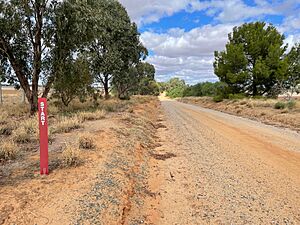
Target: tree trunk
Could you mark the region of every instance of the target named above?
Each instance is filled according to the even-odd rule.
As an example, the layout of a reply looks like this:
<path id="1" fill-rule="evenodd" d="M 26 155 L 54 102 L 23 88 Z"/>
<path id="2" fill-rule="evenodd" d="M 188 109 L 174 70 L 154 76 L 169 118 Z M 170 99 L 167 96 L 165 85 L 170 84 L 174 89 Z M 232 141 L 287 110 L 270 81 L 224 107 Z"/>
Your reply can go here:
<path id="1" fill-rule="evenodd" d="M 0 80 L 0 104 L 4 103 L 3 102 L 2 93 L 2 85 Z"/>
<path id="2" fill-rule="evenodd" d="M 105 95 L 105 99 L 109 99 L 110 98 L 109 91 L 109 81 L 108 76 L 105 76 L 104 79 L 104 83 L 103 83 Z"/>

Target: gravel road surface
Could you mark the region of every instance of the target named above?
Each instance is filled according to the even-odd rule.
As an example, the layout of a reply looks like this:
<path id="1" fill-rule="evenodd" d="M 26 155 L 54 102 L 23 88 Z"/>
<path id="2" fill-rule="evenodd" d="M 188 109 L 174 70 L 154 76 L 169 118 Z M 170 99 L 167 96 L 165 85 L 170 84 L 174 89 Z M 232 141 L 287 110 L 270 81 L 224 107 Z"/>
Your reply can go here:
<path id="1" fill-rule="evenodd" d="M 149 224 L 183 225 L 192 224 L 300 224 L 300 135 L 295 132 L 266 125 L 250 120 L 195 106 L 168 100 L 162 100 L 166 129 L 160 129 L 159 134 L 161 141 L 161 146 L 156 149 L 157 153 L 172 153 L 176 156 L 157 163 L 154 167 L 152 180 L 156 180 L 156 185 L 152 185 L 151 191 L 160 195 L 159 200 L 148 208 Z"/>

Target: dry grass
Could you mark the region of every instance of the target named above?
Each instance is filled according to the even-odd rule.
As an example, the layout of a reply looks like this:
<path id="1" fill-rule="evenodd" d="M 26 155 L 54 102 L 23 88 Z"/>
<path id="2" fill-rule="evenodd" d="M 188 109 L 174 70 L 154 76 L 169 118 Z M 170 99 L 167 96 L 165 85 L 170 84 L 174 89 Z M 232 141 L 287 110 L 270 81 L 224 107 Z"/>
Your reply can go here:
<path id="1" fill-rule="evenodd" d="M 73 130 L 81 128 L 81 123 L 77 116 L 73 116 L 75 117 L 63 117 L 52 127 L 51 128 L 51 133 L 67 133 Z"/>
<path id="2" fill-rule="evenodd" d="M 27 132 L 25 128 L 23 127 L 21 127 L 13 131 L 12 135 L 12 139 L 17 143 L 22 144 L 31 142 L 32 135 L 28 133 Z"/>
<path id="3" fill-rule="evenodd" d="M 0 144 L 0 160 L 11 160 L 16 158 L 19 152 L 19 149 L 17 145 L 11 140 L 6 140 L 8 141 L 2 141 Z"/>
<path id="4" fill-rule="evenodd" d="M 87 121 L 100 120 L 105 118 L 106 114 L 107 113 L 103 110 L 98 110 L 94 112 L 79 112 L 77 115 L 80 121 L 83 122 Z"/>
<path id="5" fill-rule="evenodd" d="M 94 135 L 93 135 L 89 133 L 84 133 L 80 135 L 79 140 L 79 148 L 82 149 L 95 149 L 96 145 L 95 143 L 95 139 Z"/>
<path id="6" fill-rule="evenodd" d="M 67 167 L 78 166 L 81 162 L 81 154 L 80 149 L 77 148 L 69 144 L 66 144 L 63 150 L 62 155 L 62 166 Z"/>
<path id="7" fill-rule="evenodd" d="M 4 105 L 0 107 L 0 110 L 1 114 L 6 114 L 8 118 L 15 117 L 19 117 L 30 114 L 29 113 L 29 106 L 28 104 L 18 103 L 15 104 L 11 103 L 5 103 Z M 1 118 L 0 120 L 1 122 Z"/>
<path id="8" fill-rule="evenodd" d="M 2 124 L 6 124 L 8 121 L 9 116 L 7 112 L 3 110 L 5 109 L 1 107 L 0 110 L 1 110 L 0 113 L 1 111 L 0 116 L 0 126 Z"/>
<path id="9" fill-rule="evenodd" d="M 28 143 L 34 141 L 36 141 L 38 138 L 39 131 L 38 126 L 38 119 L 34 117 L 27 119 L 23 122 L 19 124 L 17 129 L 15 129 L 12 133 L 12 138 L 15 142 L 20 143 Z"/>

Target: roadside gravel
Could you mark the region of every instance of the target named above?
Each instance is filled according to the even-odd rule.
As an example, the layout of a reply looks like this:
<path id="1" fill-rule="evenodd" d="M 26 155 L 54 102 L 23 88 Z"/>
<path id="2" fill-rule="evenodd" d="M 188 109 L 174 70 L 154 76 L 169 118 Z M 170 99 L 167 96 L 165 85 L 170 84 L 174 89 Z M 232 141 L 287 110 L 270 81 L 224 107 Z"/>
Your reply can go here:
<path id="1" fill-rule="evenodd" d="M 295 132 L 264 125 L 260 123 L 214 111 L 173 101 L 163 101 L 162 103 L 165 113 L 165 125 L 169 128 L 160 131 L 159 135 L 162 141 L 157 151 L 174 153 L 177 157 L 160 162 L 156 168 L 156 176 L 160 175 L 164 181 L 151 191 L 161 193 L 160 200 L 155 207 L 160 218 L 155 224 L 265 224 L 300 224 L 300 135 Z"/>

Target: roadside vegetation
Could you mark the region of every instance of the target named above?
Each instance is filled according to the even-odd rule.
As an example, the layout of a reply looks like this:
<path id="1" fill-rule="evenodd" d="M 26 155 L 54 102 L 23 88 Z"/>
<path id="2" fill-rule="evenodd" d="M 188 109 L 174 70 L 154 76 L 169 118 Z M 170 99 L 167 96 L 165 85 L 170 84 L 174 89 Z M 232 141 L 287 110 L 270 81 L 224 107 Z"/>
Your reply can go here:
<path id="1" fill-rule="evenodd" d="M 73 0 L 59 1 L 54 0 L 44 1 L 0 1 L 0 8 L 1 13 L 0 22 L 0 82 L 12 85 L 23 90 L 27 100 L 30 114 L 34 115 L 37 110 L 38 97 L 50 98 L 56 98 L 59 103 L 67 107 L 74 101 L 79 99 L 82 103 L 91 99 L 96 103 L 99 98 L 109 99 L 112 94 L 120 99 L 129 99 L 132 94 L 149 95 L 159 95 L 158 86 L 154 78 L 155 72 L 154 66 L 144 61 L 148 55 L 148 51 L 141 43 L 137 25 L 131 21 L 125 8 L 117 1 L 112 0 L 96 1 L 77 1 Z M 43 88 L 39 87 L 42 83 Z"/>
<path id="2" fill-rule="evenodd" d="M 186 85 L 184 81 L 177 78 L 173 78 L 167 82 L 159 84 L 161 92 L 166 91 L 167 96 L 173 98 L 188 97 L 192 96 L 196 97 L 211 96 L 215 102 L 220 102 L 224 99 L 261 98 L 271 98 L 275 99 L 280 95 L 284 95 L 289 102 L 283 103 L 292 106 L 292 100 L 293 96 L 300 93 L 300 43 L 290 46 L 284 44 L 285 38 L 283 34 L 279 33 L 275 27 L 262 22 L 245 23 L 239 27 L 235 27 L 229 35 L 229 40 L 226 45 L 225 50 L 220 52 L 216 51 L 215 54 L 214 71 L 220 81 L 214 83 L 210 82 L 199 83 L 195 85 Z M 287 50 L 288 46 L 292 49 L 288 52 Z M 283 107 L 278 104 L 277 107 Z"/>
<path id="3" fill-rule="evenodd" d="M 280 34 L 274 26 L 261 22 L 256 22 L 252 23 L 247 23 L 239 27 L 235 27 L 229 35 L 229 40 L 224 51 L 219 52 L 215 52 L 214 70 L 219 80 L 218 82 L 204 82 L 193 85 L 187 85 L 184 80 L 177 78 L 173 78 L 167 82 L 159 83 L 161 92 L 165 92 L 168 97 L 172 98 L 176 98 L 183 102 L 198 104 L 202 106 L 238 115 L 260 120 L 264 122 L 294 129 L 300 130 L 300 104 L 297 96 L 300 92 L 300 43 L 294 45 L 289 52 L 287 50 L 288 46 L 284 44 L 284 35 Z"/>

